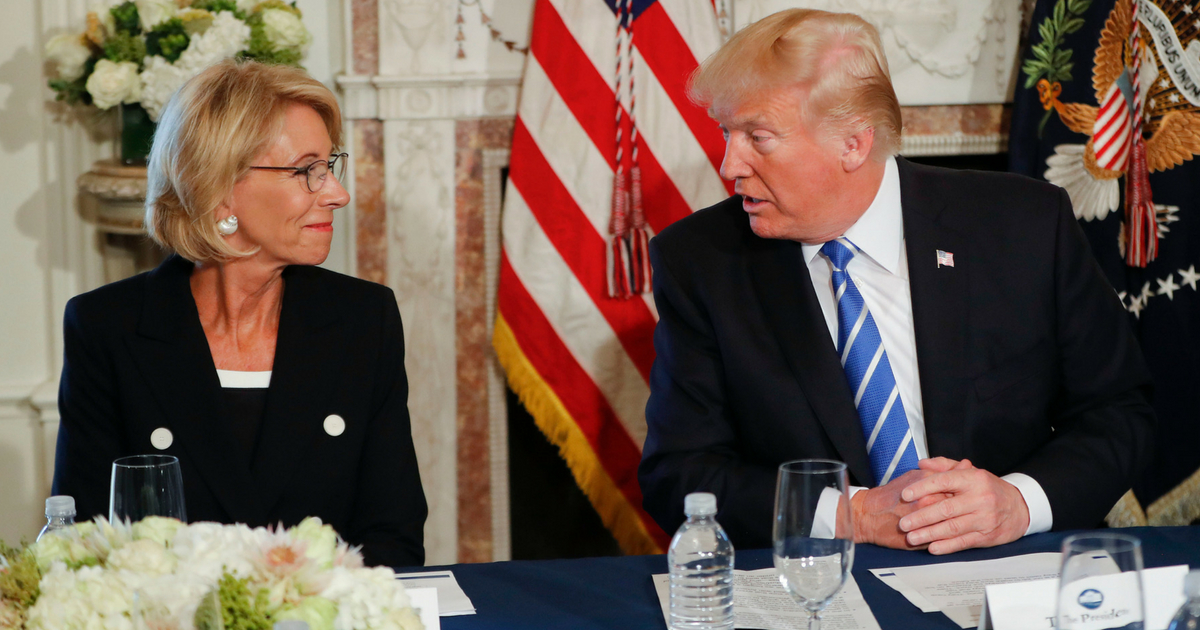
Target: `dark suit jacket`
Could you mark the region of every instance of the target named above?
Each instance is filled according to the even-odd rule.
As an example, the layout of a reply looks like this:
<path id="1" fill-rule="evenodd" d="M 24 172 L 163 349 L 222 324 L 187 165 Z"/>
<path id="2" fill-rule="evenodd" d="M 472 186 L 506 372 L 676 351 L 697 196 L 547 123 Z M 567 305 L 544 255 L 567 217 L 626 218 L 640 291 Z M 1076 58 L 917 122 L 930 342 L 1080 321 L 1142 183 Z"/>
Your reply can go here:
<path id="1" fill-rule="evenodd" d="M 352 544 L 362 545 L 368 563 L 401 566 L 424 564 L 423 527 L 427 511 L 411 437 L 401 323 L 393 293 L 385 287 L 313 267 L 287 267 L 273 371 L 254 461 L 239 452 L 230 433 L 220 385 L 188 281 L 193 264 L 174 255 L 154 270 L 73 298 L 67 305 L 64 324 L 65 358 L 59 393 L 60 424 L 53 492 L 74 496 L 80 519 L 108 513 L 111 461 L 132 454 L 165 453 L 180 458 L 189 521 L 241 522 L 252 526 L 293 525 L 308 516 L 319 516 Z M 161 426 L 172 431 L 174 442 L 163 452 L 151 445 L 150 434 Z M 322 429 L 325 417 L 334 413 L 345 419 L 346 430 L 335 438 Z"/>
<path id="2" fill-rule="evenodd" d="M 1050 502 L 1054 529 L 1094 527 L 1127 489 L 1151 456 L 1154 415 L 1147 401 L 1150 378 L 1122 307 L 1097 267 L 1062 189 L 1017 176 L 939 169 L 898 161 L 919 373 L 929 454 L 970 461 L 998 475 L 1021 471 L 1039 482 Z M 655 299 L 659 313 L 647 416 L 648 432 L 639 473 L 645 508 L 668 533 L 681 524 L 684 495 L 702 489 L 718 496 L 719 518 L 736 545 L 761 548 L 770 545 L 776 467 L 796 458 L 830 458 L 847 462 L 852 484 L 874 486 L 857 412 L 797 242 L 757 238 L 736 196 L 675 223 L 651 241 Z M 937 267 L 936 249 L 954 253 L 955 267 Z"/>

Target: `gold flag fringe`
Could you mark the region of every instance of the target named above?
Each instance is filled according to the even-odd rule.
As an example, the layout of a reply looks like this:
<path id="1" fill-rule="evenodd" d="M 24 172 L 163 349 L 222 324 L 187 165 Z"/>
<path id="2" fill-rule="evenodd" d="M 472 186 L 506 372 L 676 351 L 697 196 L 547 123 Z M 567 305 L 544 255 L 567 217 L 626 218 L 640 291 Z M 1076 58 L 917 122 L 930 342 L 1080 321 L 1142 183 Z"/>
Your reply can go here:
<path id="1" fill-rule="evenodd" d="M 510 385 L 548 440 L 558 448 L 577 482 L 626 555 L 660 554 L 664 552 L 649 533 L 641 519 L 638 510 L 630 504 L 603 467 L 587 439 L 561 401 L 525 356 L 502 314 L 497 313 L 493 337 L 493 346 Z"/>

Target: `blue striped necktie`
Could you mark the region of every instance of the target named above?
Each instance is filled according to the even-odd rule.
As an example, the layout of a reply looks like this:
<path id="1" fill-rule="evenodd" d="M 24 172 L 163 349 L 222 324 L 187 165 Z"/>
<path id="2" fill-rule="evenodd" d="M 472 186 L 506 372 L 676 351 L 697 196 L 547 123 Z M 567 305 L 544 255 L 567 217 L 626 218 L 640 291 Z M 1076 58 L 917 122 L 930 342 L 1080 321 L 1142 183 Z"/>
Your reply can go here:
<path id="1" fill-rule="evenodd" d="M 916 449 L 895 379 L 877 326 L 861 294 L 846 271 L 846 266 L 855 254 L 854 246 L 844 238 L 825 243 L 821 250 L 833 264 L 832 277 L 837 307 L 838 325 L 837 349 L 854 401 L 866 441 L 871 467 L 879 486 L 917 467 Z"/>

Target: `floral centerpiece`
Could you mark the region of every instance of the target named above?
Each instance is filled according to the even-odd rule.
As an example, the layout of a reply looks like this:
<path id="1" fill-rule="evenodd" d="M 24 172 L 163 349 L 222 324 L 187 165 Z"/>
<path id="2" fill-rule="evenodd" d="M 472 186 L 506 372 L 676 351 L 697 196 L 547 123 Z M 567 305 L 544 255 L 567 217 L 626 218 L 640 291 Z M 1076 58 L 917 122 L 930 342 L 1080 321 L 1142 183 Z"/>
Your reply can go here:
<path id="1" fill-rule="evenodd" d="M 45 47 L 55 75 L 48 83 L 60 100 L 72 104 L 94 105 L 103 111 L 122 104 L 122 126 L 143 137 L 131 138 L 130 150 L 147 149 L 154 124 L 170 96 L 187 80 L 209 66 L 230 57 L 248 58 L 265 62 L 298 65 L 312 39 L 294 3 L 273 0 L 92 0 L 85 32 L 54 36 Z"/>
<path id="2" fill-rule="evenodd" d="M 270 630 L 275 622 L 291 619 L 305 620 L 312 630 L 419 630 L 423 627 L 404 590 L 389 568 L 363 568 L 362 555 L 317 518 L 310 518 L 287 530 L 207 523 L 185 525 L 173 519 L 151 517 L 135 524 L 110 523 L 101 518 L 44 536 L 38 542 L 21 550 L 0 545 L 0 627 L 30 630 L 134 630 L 184 630 L 191 629 Z"/>

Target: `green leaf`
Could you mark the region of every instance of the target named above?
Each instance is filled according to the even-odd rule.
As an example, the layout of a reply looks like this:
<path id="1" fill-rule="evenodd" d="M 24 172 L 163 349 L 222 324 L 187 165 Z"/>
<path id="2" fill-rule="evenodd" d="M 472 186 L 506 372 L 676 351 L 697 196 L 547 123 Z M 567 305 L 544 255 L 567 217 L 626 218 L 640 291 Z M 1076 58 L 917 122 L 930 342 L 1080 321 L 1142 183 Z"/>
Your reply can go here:
<path id="1" fill-rule="evenodd" d="M 1078 18 L 1073 18 L 1067 21 L 1063 28 L 1064 32 L 1069 34 L 1076 32 L 1085 24 L 1085 20 Z"/>
<path id="2" fill-rule="evenodd" d="M 1068 8 L 1070 12 L 1075 15 L 1080 15 L 1087 11 L 1091 3 L 1091 0 L 1069 0 Z"/>
<path id="3" fill-rule="evenodd" d="M 1066 0 L 1058 0 L 1053 11 L 1053 19 L 1057 24 L 1061 24 L 1065 18 L 1066 8 Z"/>
<path id="4" fill-rule="evenodd" d="M 1036 58 L 1046 63 L 1050 63 L 1052 60 L 1052 53 L 1049 48 L 1042 45 L 1034 45 L 1031 49 Z"/>
<path id="5" fill-rule="evenodd" d="M 145 46 L 147 54 L 162 56 L 169 62 L 175 62 L 189 45 L 190 39 L 181 20 L 177 18 L 171 18 L 154 27 L 146 36 Z"/>
<path id="6" fill-rule="evenodd" d="M 1036 85 L 1039 78 L 1036 74 L 1030 74 L 1025 83 L 1024 88 L 1027 89 L 1031 89 Z"/>
<path id="7" fill-rule="evenodd" d="M 110 13 L 113 18 L 117 32 L 135 35 L 142 33 L 137 7 L 133 1 L 129 0 L 110 9 Z"/>
<path id="8" fill-rule="evenodd" d="M 1053 35 L 1052 27 L 1049 25 L 1049 21 L 1043 21 L 1038 28 L 1041 38 L 1045 41 L 1052 39 Z"/>
<path id="9" fill-rule="evenodd" d="M 1069 49 L 1060 49 L 1055 52 L 1052 65 L 1057 66 L 1061 66 L 1069 62 L 1072 56 L 1072 51 Z"/>
<path id="10" fill-rule="evenodd" d="M 146 44 L 142 37 L 125 32 L 118 31 L 117 33 L 106 40 L 104 46 L 104 57 L 115 62 L 129 61 L 139 64 L 139 69 L 146 54 Z"/>

